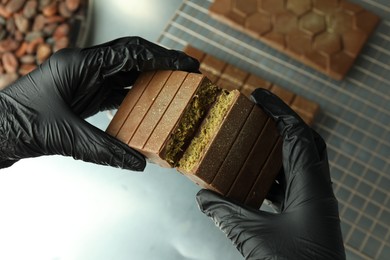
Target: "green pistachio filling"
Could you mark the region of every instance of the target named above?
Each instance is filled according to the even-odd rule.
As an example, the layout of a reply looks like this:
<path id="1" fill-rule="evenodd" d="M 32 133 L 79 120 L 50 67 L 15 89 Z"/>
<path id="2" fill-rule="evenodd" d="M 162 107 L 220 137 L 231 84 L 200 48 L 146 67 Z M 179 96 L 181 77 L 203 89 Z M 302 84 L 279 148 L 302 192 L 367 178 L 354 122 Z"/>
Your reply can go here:
<path id="1" fill-rule="evenodd" d="M 186 171 L 191 171 L 197 164 L 201 158 L 206 148 L 213 138 L 216 133 L 220 127 L 231 105 L 234 101 L 234 95 L 226 91 L 222 91 L 222 92 L 217 98 L 216 102 L 209 112 L 207 116 L 204 120 L 200 128 L 200 129 L 187 148 L 184 153 L 178 164 L 180 168 Z"/>
<path id="2" fill-rule="evenodd" d="M 177 162 L 184 151 L 187 147 L 191 139 L 195 134 L 197 129 L 204 118 L 207 112 L 210 108 L 212 104 L 216 101 L 217 97 L 220 92 L 220 89 L 209 81 L 205 81 L 199 89 L 192 99 L 178 125 L 167 144 L 165 151 L 165 158 L 167 162 L 176 167 Z"/>

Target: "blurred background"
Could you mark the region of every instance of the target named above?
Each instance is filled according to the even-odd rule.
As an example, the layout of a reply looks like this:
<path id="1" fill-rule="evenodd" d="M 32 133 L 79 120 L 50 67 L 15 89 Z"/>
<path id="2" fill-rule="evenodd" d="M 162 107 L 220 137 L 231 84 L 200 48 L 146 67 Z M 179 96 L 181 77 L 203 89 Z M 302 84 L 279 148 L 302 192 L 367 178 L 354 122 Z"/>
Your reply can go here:
<path id="1" fill-rule="evenodd" d="M 361 5 L 381 17 L 382 21 L 357 60 L 355 65 L 344 81 L 334 81 L 302 65 L 256 41 L 210 18 L 206 11 L 212 0 L 142 0 L 91 0 L 88 6 L 85 46 L 98 44 L 125 36 L 140 36 L 169 48 L 183 49 L 188 43 L 249 72 L 253 73 L 320 104 L 322 110 L 313 127 L 327 140 L 332 176 L 336 195 L 339 201 L 343 233 L 348 259 L 390 259 L 390 131 L 390 4 L 388 0 L 349 0 Z M 243 259 L 232 244 L 197 207 L 194 197 L 199 188 L 174 170 L 162 169 L 154 165 L 148 165 L 144 173 L 139 173 L 95 165 L 57 156 L 21 160 L 10 168 L 0 170 L 0 259 L 98 259 L 219 259 Z M 101 113 L 87 120 L 104 131 L 109 123 L 108 113 Z"/>

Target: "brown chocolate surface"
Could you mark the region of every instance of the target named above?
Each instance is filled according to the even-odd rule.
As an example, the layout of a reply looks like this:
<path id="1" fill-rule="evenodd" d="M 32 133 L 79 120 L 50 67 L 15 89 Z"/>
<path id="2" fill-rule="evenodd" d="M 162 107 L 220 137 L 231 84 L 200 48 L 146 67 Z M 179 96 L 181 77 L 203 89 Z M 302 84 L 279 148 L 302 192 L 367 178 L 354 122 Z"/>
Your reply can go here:
<path id="1" fill-rule="evenodd" d="M 257 106 L 253 106 L 252 110 L 250 113 L 227 155 L 224 160 L 215 177 L 211 184 L 212 187 L 223 194 L 227 194 L 240 171 L 243 167 L 261 131 L 269 117 Z M 257 164 L 262 158 L 258 157 L 250 163 Z"/>
<path id="2" fill-rule="evenodd" d="M 264 127 L 259 130 L 259 135 L 246 160 L 229 191 L 228 190 L 227 196 L 236 200 L 244 203 L 247 196 L 264 165 L 275 144 L 279 137 L 275 124 L 271 119 L 268 119 Z"/>
<path id="3" fill-rule="evenodd" d="M 221 87 L 229 90 L 236 89 L 240 90 L 243 94 L 249 97 L 256 88 L 263 88 L 269 90 L 281 98 L 286 103 L 292 107 L 302 118 L 307 124 L 311 125 L 314 123 L 315 117 L 319 110 L 319 105 L 284 88 L 267 81 L 253 74 L 248 73 L 209 54 L 207 54 L 199 50 L 192 46 L 187 46 L 184 51 L 189 55 L 194 54 L 194 57 L 198 57 L 201 64 L 201 72 L 211 80 Z"/>
<path id="4" fill-rule="evenodd" d="M 238 199 L 242 202 L 246 201 L 249 190 L 258 182 L 256 189 L 260 189 L 262 193 L 268 191 L 273 181 L 267 179 L 263 183 L 258 183 L 269 175 L 274 179 L 279 169 L 275 170 L 265 162 L 282 160 L 279 158 L 273 158 L 271 152 L 275 150 L 274 145 L 279 135 L 272 120 L 257 106 L 240 92 L 235 89 L 229 94 L 234 96 L 232 104 L 226 113 L 218 130 L 207 145 L 200 161 L 190 170 L 182 170 L 179 165 L 178 170 L 202 187 L 213 190 L 223 195 Z M 159 71 L 151 73 L 144 73 L 138 79 L 120 107 L 107 129 L 108 133 L 118 138 L 147 157 L 149 161 L 165 167 L 172 167 L 164 158 L 164 150 L 171 135 L 197 91 L 204 81 L 208 80 L 204 75 L 179 71 Z M 223 80 L 233 85 L 232 78 L 237 83 L 248 78 L 257 83 L 258 79 L 218 61 L 213 64 L 224 64 L 220 72 L 237 72 L 238 76 L 227 74 Z M 259 207 L 265 198 L 252 196 L 250 200 L 252 206 Z M 264 173 L 264 167 L 277 172 Z M 264 177 L 259 177 L 259 173 L 263 173 Z M 276 156 L 281 155 L 274 152 Z"/>
<path id="5" fill-rule="evenodd" d="M 350 68 L 379 21 L 378 17 L 374 14 L 353 3 L 343 0 L 264 0 L 258 1 L 252 0 L 248 1 L 234 0 L 214 0 L 209 10 L 211 15 L 217 19 L 253 37 L 315 69 L 335 79 L 341 80 Z"/>
<path id="6" fill-rule="evenodd" d="M 161 71 L 160 73 L 156 73 L 151 80 L 147 86 L 154 86 L 152 87 L 146 87 L 143 92 L 141 96 L 134 107 L 130 112 L 120 131 L 116 137 L 120 140 L 126 143 L 129 143 L 141 123 L 142 123 L 143 119 L 147 114 L 150 108 L 159 94 L 163 86 L 168 79 L 172 71 Z M 134 85 L 135 88 L 141 87 L 143 86 Z M 138 147 L 133 146 L 137 149 Z"/>
<path id="7" fill-rule="evenodd" d="M 145 88 L 153 77 L 156 72 L 147 72 L 141 74 L 138 78 L 136 87 L 133 87 L 126 96 L 118 110 L 115 115 L 116 119 L 111 123 L 106 131 L 109 134 L 116 137 L 132 110 L 145 89 Z"/>
<path id="8" fill-rule="evenodd" d="M 264 166 L 258 175 L 257 178 L 244 202 L 245 204 L 256 208 L 260 206 L 258 201 L 263 201 L 276 178 L 282 167 L 282 138 L 278 138 L 277 142 L 274 146 L 272 151 L 267 160 Z"/>
<path id="9" fill-rule="evenodd" d="M 218 132 L 211 141 L 205 152 L 203 157 L 199 164 L 192 169 L 191 172 L 186 172 L 179 168 L 178 170 L 188 175 L 195 175 L 203 180 L 207 183 L 211 183 L 216 175 L 233 145 L 254 105 L 254 103 L 242 95 L 241 96 L 237 90 L 236 99 L 233 105 L 226 115 L 225 119 L 224 119 Z"/>

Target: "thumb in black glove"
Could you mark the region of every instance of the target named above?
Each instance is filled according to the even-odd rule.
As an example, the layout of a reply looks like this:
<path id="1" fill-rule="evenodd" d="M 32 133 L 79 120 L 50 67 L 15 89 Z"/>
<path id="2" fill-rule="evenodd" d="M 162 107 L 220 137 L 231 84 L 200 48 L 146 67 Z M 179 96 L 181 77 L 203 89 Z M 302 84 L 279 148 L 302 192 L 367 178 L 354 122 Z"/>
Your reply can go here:
<path id="1" fill-rule="evenodd" d="M 303 122 L 301 118 L 277 97 L 268 91 L 261 89 L 257 89 L 252 94 L 252 99 L 268 114 L 274 119 L 283 138 L 283 167 L 286 186 L 282 194 L 284 199 L 281 203 L 280 213 L 271 213 L 253 209 L 236 203 L 210 191 L 202 190 L 197 194 L 198 204 L 202 212 L 213 219 L 215 223 L 228 237 L 246 259 L 345 259 L 345 253 L 340 226 L 337 200 L 334 196 L 330 176 L 325 142 L 319 135 Z"/>
<path id="2" fill-rule="evenodd" d="M 145 166 L 145 161 L 144 157 L 124 144 L 88 123 L 84 119 L 102 110 L 117 108 L 124 98 L 128 91 L 127 87 L 133 84 L 140 72 L 154 70 L 175 70 L 198 71 L 200 63 L 181 52 L 166 49 L 138 37 L 127 37 L 89 48 L 81 49 L 64 49 L 56 53 L 34 71 L 21 78 L 0 92 L 0 168 L 6 167 L 23 158 L 59 154 L 90 162 L 133 170 L 143 170 Z"/>

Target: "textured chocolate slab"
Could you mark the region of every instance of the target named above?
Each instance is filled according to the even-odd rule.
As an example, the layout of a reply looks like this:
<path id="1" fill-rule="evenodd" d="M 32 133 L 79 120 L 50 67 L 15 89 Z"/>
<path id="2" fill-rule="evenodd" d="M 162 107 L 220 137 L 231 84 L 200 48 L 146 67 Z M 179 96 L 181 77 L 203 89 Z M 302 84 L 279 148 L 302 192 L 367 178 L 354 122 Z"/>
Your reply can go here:
<path id="1" fill-rule="evenodd" d="M 269 117 L 257 106 L 253 106 L 252 110 L 248 117 L 239 134 L 235 140 L 230 150 L 219 169 L 217 174 L 211 184 L 212 187 L 223 194 L 227 194 L 240 171 L 243 167 L 261 131 Z M 256 164 L 263 158 L 257 158 L 250 163 Z M 268 157 L 267 153 L 264 157 Z M 261 148 L 266 149 L 266 146 Z M 278 132 L 274 129 L 276 134 Z"/>
<path id="2" fill-rule="evenodd" d="M 203 52 L 195 47 L 189 45 L 183 50 L 189 55 L 193 54 L 197 57 L 201 65 L 200 71 L 212 81 L 221 87 L 231 90 L 236 88 L 249 98 L 251 94 L 255 89 L 260 87 L 269 90 L 278 96 L 290 106 L 294 103 L 292 107 L 302 118 L 307 124 L 311 125 L 314 123 L 315 117 L 319 110 L 319 105 L 314 102 L 297 95 L 284 88 L 271 83 L 253 74 L 248 73 L 209 54 Z M 297 99 L 297 103 L 293 101 Z"/>
<path id="3" fill-rule="evenodd" d="M 163 86 L 168 79 L 172 71 L 161 71 L 160 73 L 156 73 L 152 79 L 147 86 L 153 86 L 151 87 L 146 87 L 143 92 L 141 97 L 138 100 L 136 104 L 129 114 L 120 131 L 116 137 L 120 140 L 126 143 L 129 143 L 141 122 L 148 112 L 150 108 L 159 94 Z M 136 89 L 138 87 L 135 83 Z"/>
<path id="4" fill-rule="evenodd" d="M 224 79 L 232 82 L 238 85 L 240 85 L 246 80 L 249 75 L 250 74 L 230 64 L 227 64 L 224 69 L 221 75 L 221 79 Z"/>
<path id="5" fill-rule="evenodd" d="M 263 168 L 265 163 L 275 144 L 279 137 L 276 127 L 274 123 L 271 119 L 268 119 L 264 127 L 259 131 L 259 135 L 252 148 L 249 155 L 237 176 L 232 186 L 226 195 L 229 197 L 244 203 L 247 196 L 259 174 Z"/>
<path id="6" fill-rule="evenodd" d="M 263 201 L 276 178 L 279 172 L 282 167 L 282 138 L 278 138 L 278 142 L 275 145 L 264 166 L 259 174 L 246 199 L 245 200 L 245 204 L 254 207 L 259 207 L 259 201 Z"/>
<path id="7" fill-rule="evenodd" d="M 259 40 L 301 62 L 316 69 L 325 74 L 335 79 L 341 80 L 350 68 L 379 21 L 378 17 L 374 14 L 353 3 L 342 0 L 250 0 L 246 1 L 238 0 L 215 0 L 209 9 L 211 15 L 215 18 Z"/>
<path id="8" fill-rule="evenodd" d="M 127 94 L 118 110 L 115 115 L 116 120 L 111 123 L 106 131 L 109 134 L 116 137 L 120 129 L 122 128 L 123 124 L 127 119 L 129 114 L 133 109 L 138 100 L 146 88 L 145 88 L 153 77 L 156 72 L 145 72 L 140 75 L 137 80 L 137 85 L 130 90 L 128 96 Z"/>

